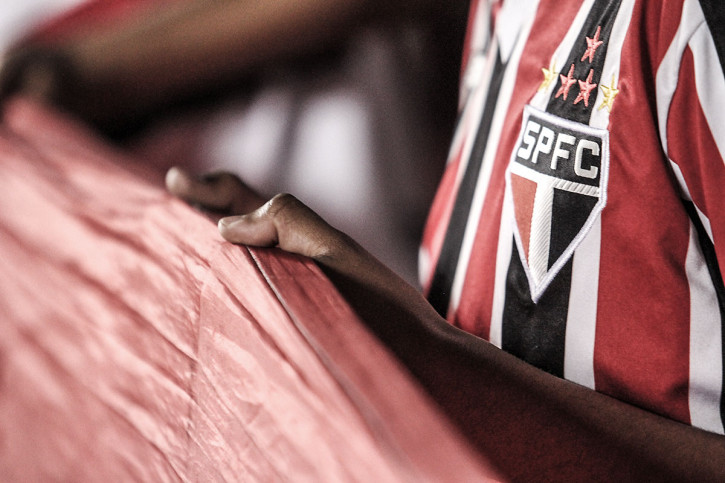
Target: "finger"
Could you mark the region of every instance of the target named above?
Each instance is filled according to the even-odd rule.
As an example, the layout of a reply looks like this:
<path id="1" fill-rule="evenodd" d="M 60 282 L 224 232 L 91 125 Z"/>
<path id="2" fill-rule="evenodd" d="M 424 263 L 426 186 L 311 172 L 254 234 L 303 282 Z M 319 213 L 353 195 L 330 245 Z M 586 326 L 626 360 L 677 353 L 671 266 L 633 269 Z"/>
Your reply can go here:
<path id="1" fill-rule="evenodd" d="M 188 174 L 186 171 L 178 167 L 172 167 L 167 173 L 165 180 L 168 191 L 174 195 L 188 202 L 193 204 L 197 203 L 205 207 L 221 210 L 230 208 L 231 200 L 229 192 L 223 192 L 212 184 L 197 179 Z"/>
<path id="2" fill-rule="evenodd" d="M 288 252 L 311 258 L 320 265 L 327 276 L 348 296 L 360 296 L 360 286 L 380 294 L 384 294 L 395 288 L 400 291 L 401 296 L 416 302 L 410 302 L 416 307 L 424 306 L 430 308 L 418 291 L 404 281 L 349 237 L 328 224 L 313 211 L 291 195 L 283 194 L 276 196 L 256 211 L 246 215 L 223 218 L 219 222 L 220 233 L 228 241 L 238 244 L 263 247 L 276 246 Z"/>
<path id="3" fill-rule="evenodd" d="M 227 172 L 215 173 L 198 178 L 191 175 L 179 167 L 173 167 L 166 174 L 166 185 L 169 192 L 191 204 L 196 204 L 205 209 L 227 214 L 244 213 L 258 207 L 263 201 L 255 194 L 234 175 Z"/>
<path id="4" fill-rule="evenodd" d="M 286 251 L 317 259 L 329 258 L 344 245 L 345 236 L 328 224 L 314 212 L 290 194 L 282 194 L 276 196 L 256 211 L 246 215 L 224 218 L 219 221 L 219 229 L 222 236 L 232 243 L 256 246 L 278 246 Z"/>

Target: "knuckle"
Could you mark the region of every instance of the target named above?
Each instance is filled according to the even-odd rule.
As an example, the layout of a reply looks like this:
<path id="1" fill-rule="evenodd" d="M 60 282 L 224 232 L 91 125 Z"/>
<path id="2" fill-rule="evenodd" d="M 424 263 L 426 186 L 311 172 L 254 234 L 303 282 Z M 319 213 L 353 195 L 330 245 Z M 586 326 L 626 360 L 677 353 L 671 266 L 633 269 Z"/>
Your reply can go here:
<path id="1" fill-rule="evenodd" d="M 281 193 L 276 195 L 268 202 L 267 211 L 273 217 L 284 220 L 287 220 L 295 216 L 304 205 L 295 197 L 288 193 Z"/>
<path id="2" fill-rule="evenodd" d="M 220 183 L 231 186 L 235 186 L 240 184 L 240 180 L 237 175 L 226 171 L 224 171 L 219 174 L 219 179 Z"/>
<path id="3" fill-rule="evenodd" d="M 225 171 L 217 171 L 205 174 L 201 177 L 201 181 L 209 185 L 213 185 L 216 187 L 220 187 L 227 186 L 235 184 L 235 180 L 238 178 L 233 173 Z"/>
<path id="4" fill-rule="evenodd" d="M 241 182 L 235 174 L 224 171 L 219 171 L 206 174 L 201 177 L 202 182 L 199 187 L 199 192 L 204 194 L 207 199 L 225 210 L 231 212 L 233 207 L 233 201 L 241 189 Z"/>
<path id="5" fill-rule="evenodd" d="M 339 241 L 333 229 L 311 209 L 292 195 L 287 193 L 282 193 L 275 196 L 268 202 L 267 213 L 284 232 L 293 237 L 306 247 L 303 251 L 306 255 L 316 259 L 332 258 L 339 250 Z"/>

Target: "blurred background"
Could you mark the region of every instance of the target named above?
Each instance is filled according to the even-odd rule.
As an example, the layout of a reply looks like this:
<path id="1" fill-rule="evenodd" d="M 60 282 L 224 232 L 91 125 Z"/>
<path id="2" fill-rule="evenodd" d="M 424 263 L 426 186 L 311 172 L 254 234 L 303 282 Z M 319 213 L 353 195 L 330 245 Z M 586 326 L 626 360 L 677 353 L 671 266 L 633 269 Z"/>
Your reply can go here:
<path id="1" fill-rule="evenodd" d="M 22 2 L 3 2 L 0 6 L 0 49 L 4 51 L 15 41 L 29 30 L 58 15 L 80 4 L 84 0 L 26 0 Z"/>
<path id="2" fill-rule="evenodd" d="M 417 283 L 417 247 L 427 211 L 444 164 L 456 114 L 459 65 L 467 12 L 466 1 L 451 5 L 421 8 L 422 14 L 408 15 L 408 9 L 354 20 L 332 39 L 282 57 L 259 58 L 251 67 L 231 76 L 209 79 L 159 102 L 125 114 L 100 120 L 83 115 L 82 110 L 59 102 L 60 106 L 88 121 L 89 126 L 163 173 L 172 165 L 181 165 L 196 173 L 224 170 L 233 172 L 264 196 L 290 191 L 335 226 L 350 235 L 411 283 Z M 197 0 L 30 0 L 0 6 L 0 47 L 5 55 L 33 45 L 55 46 L 68 43 L 93 45 L 94 37 L 163 15 L 163 4 L 202 3 Z M 100 63 L 124 52 L 121 44 L 107 43 Z M 180 76 L 195 69 L 175 61 L 172 66 Z M 114 110 L 122 112 L 135 99 L 131 97 Z M 78 89 L 82 104 L 86 88 Z M 116 86 L 101 87 L 112 91 Z"/>

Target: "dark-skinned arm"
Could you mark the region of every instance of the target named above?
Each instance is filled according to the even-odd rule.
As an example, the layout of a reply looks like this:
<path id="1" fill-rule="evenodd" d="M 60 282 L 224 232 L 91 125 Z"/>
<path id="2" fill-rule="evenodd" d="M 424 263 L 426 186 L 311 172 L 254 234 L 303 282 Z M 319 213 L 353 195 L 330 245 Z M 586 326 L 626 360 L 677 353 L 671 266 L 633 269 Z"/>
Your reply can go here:
<path id="1" fill-rule="evenodd" d="M 406 283 L 347 236 L 331 227 L 312 211 L 290 195 L 279 195 L 248 215 L 224 218 L 218 223 L 222 237 L 233 243 L 257 246 L 273 246 L 314 259 L 324 270 L 367 325 L 400 359 L 465 434 L 504 474 L 516 481 L 725 481 L 725 437 L 697 429 L 652 413 L 543 372 L 504 352 L 485 341 L 453 327 L 440 317 L 416 289 Z M 188 191 L 172 186 L 172 191 L 189 199 Z"/>

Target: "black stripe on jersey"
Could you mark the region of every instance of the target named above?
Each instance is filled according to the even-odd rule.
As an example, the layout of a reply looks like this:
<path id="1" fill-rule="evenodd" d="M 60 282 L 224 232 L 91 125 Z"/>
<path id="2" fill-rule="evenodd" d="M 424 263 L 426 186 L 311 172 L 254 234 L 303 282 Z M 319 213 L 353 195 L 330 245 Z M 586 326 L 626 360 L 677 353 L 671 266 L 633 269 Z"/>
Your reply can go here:
<path id="1" fill-rule="evenodd" d="M 574 105 L 575 96 L 580 90 L 578 83 L 574 85 L 566 100 L 562 97 L 555 97 L 562 84 L 560 77 L 549 101 L 547 112 L 584 124 L 588 124 L 593 110 L 611 33 L 621 0 L 596 0 L 574 44 L 566 63 L 560 67 L 562 75 L 566 76 L 569 72 L 570 66 L 574 66 L 573 77 L 582 81 L 586 80 L 591 70 L 592 75 L 590 82 L 598 85 L 593 89 L 588 106 L 581 101 Z M 593 39 L 600 26 L 599 40 L 604 42 L 596 50 L 591 62 L 581 60 L 586 51 L 587 45 L 587 38 Z"/>
<path id="2" fill-rule="evenodd" d="M 721 67 L 725 75 L 725 3 L 721 0 L 700 0 L 700 4 L 704 14 L 707 23 L 717 51 Z"/>
<path id="3" fill-rule="evenodd" d="M 473 198 L 476 189 L 484 155 L 487 145 L 492 121 L 505 71 L 506 65 L 501 59 L 500 53 L 497 51 L 495 63 L 479 127 L 469 160 L 459 188 L 439 258 L 429 292 L 428 299 L 431 304 L 442 317 L 446 317 L 449 307 L 451 290 Z"/>
<path id="4" fill-rule="evenodd" d="M 537 367 L 559 377 L 564 377 L 564 353 L 573 260 L 568 261 L 536 304 L 532 300 L 528 282 L 515 242 L 507 278 L 507 288 L 502 329 L 502 349 L 511 353 Z M 572 229 L 577 230 L 583 225 L 597 199 L 592 197 L 555 189 L 554 194 L 551 225 L 552 231 L 549 266 L 553 265 L 568 246 L 575 233 L 570 233 Z"/>
<path id="5" fill-rule="evenodd" d="M 599 199 L 594 197 L 569 192 L 563 190 L 555 189 L 554 194 L 552 212 L 550 249 L 548 264 L 548 268 L 552 267 L 568 247 L 590 215 Z"/>
<path id="6" fill-rule="evenodd" d="M 573 259 L 569 260 L 552 281 L 536 304 L 532 300 L 529 284 L 515 242 L 507 276 L 506 293 L 502 323 L 502 348 L 526 361 L 559 377 L 563 377 L 564 367 L 565 338 L 571 285 Z M 593 74 L 590 82 L 598 84 L 605 59 L 610 34 L 622 0 L 595 0 L 569 55 L 567 62 L 561 69 L 563 75 L 568 74 L 570 66 L 574 64 L 574 76 L 581 80 L 586 79 L 591 69 Z M 573 240 L 566 232 L 567 227 L 583 226 L 570 217 L 577 217 L 576 211 L 590 201 L 580 197 L 568 196 L 564 193 L 556 193 L 552 213 L 552 238 L 550 242 L 549 265 L 555 263 L 568 244 L 564 240 Z M 579 92 L 579 85 L 573 86 L 567 100 L 555 97 L 561 83 L 561 77 L 550 97 L 547 111 L 558 116 L 588 125 L 595 102 L 596 92 L 592 92 L 588 108 L 582 101 L 575 105 L 573 96 Z M 602 27 L 598 38 L 604 42 L 597 48 L 591 62 L 581 60 L 588 48 L 587 38 L 595 38 L 598 27 Z M 586 210 L 587 217 L 592 210 Z"/>
<path id="7" fill-rule="evenodd" d="M 564 376 L 564 351 L 572 270 L 572 259 L 565 265 L 536 304 L 532 301 L 528 281 L 514 241 L 507 279 L 507 294 L 504 307 L 504 318 L 502 326 L 502 349 L 539 368 L 559 377 Z"/>
<path id="8" fill-rule="evenodd" d="M 684 205 L 690 219 L 697 232 L 700 247 L 712 281 L 716 294 L 720 311 L 722 345 L 723 349 L 723 390 L 720 401 L 720 414 L 722 423 L 725 427 L 725 324 L 722 323 L 725 321 L 725 287 L 716 254 L 714 245 L 709 236 L 698 215 L 695 205 L 691 201 L 683 200 Z"/>

